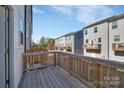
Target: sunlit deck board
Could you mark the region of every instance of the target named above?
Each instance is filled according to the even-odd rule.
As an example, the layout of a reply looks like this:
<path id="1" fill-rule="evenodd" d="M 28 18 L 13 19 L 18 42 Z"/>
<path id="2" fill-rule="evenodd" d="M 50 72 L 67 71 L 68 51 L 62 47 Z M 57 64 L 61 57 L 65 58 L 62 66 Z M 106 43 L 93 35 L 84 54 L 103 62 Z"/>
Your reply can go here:
<path id="1" fill-rule="evenodd" d="M 81 83 L 77 80 L 71 76 L 65 71 L 59 67 L 51 66 L 47 66 L 49 67 L 41 69 L 30 71 L 28 71 L 24 73 L 20 81 L 19 87 L 22 88 L 32 88 L 30 87 L 37 88 L 74 88 L 79 87 L 77 88 L 86 87 L 86 86 Z"/>

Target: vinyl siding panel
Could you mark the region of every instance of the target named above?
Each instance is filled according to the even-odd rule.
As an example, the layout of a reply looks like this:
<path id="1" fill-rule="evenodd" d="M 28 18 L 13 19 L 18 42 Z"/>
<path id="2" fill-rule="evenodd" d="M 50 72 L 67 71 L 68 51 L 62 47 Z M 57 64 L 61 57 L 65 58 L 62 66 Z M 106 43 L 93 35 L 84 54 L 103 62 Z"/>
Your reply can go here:
<path id="1" fill-rule="evenodd" d="M 18 85 L 23 72 L 23 68 L 21 67 L 23 67 L 22 58 L 22 53 L 24 53 L 24 44 L 20 44 L 21 40 L 20 42 L 20 26 L 19 17 L 21 16 L 24 21 L 24 6 L 12 6 L 14 10 L 14 87 L 17 87 Z"/>
<path id="2" fill-rule="evenodd" d="M 109 23 L 109 34 L 110 32 L 109 37 L 109 59 L 112 60 L 123 62 L 124 62 L 124 55 L 123 57 L 124 53 L 124 52 L 119 53 L 120 55 L 121 56 L 117 55 L 119 56 L 115 55 L 115 51 L 113 50 L 112 49 L 112 43 L 124 43 L 124 18 L 122 19 L 117 20 L 118 27 L 116 29 L 112 29 L 112 22 Z M 114 39 L 115 34 L 116 35 L 120 35 L 120 41 L 119 42 L 115 42 Z M 116 54 L 117 54 L 117 53 L 116 52 Z"/>
<path id="3" fill-rule="evenodd" d="M 87 49 L 84 49 L 84 56 L 88 56 L 98 58 L 104 59 L 108 59 L 108 23 L 106 22 L 104 23 L 103 23 L 87 28 L 88 29 L 84 29 L 84 44 L 91 44 L 91 43 L 93 39 L 93 43 L 96 44 L 101 44 L 101 53 L 94 53 L 90 52 L 90 53 L 85 50 Z M 94 33 L 94 27 L 97 27 L 98 29 L 97 33 Z M 98 38 L 101 38 L 101 43 L 98 43 Z M 85 30 L 87 30 L 87 33 L 89 34 L 85 35 Z M 88 39 L 88 43 L 86 43 L 86 39 Z"/>

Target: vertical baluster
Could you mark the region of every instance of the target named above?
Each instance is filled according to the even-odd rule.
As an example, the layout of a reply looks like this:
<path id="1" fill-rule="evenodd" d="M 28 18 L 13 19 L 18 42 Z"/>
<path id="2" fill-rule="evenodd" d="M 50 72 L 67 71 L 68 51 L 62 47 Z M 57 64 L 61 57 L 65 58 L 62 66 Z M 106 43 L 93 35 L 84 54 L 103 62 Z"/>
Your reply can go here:
<path id="1" fill-rule="evenodd" d="M 60 67 L 60 53 L 58 53 L 58 64 Z"/>
<path id="2" fill-rule="evenodd" d="M 23 71 L 25 71 L 26 67 L 26 57 L 27 56 L 23 55 Z"/>
<path id="3" fill-rule="evenodd" d="M 71 76 L 72 72 L 72 60 L 73 60 L 71 56 L 69 58 L 69 73 Z"/>
<path id="4" fill-rule="evenodd" d="M 30 71 L 31 68 L 31 64 L 32 60 L 32 55 L 30 55 L 29 58 L 30 59 L 28 63 L 28 67 Z"/>
<path id="5" fill-rule="evenodd" d="M 56 67 L 56 53 L 54 53 L 54 64 Z"/>

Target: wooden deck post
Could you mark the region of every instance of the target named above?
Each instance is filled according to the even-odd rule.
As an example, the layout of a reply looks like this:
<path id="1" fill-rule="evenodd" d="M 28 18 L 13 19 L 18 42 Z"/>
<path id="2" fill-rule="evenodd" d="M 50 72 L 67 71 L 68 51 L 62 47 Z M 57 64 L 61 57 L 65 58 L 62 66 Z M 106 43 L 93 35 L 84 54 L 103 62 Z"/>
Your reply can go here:
<path id="1" fill-rule="evenodd" d="M 73 57 L 71 55 L 69 58 L 69 74 L 72 75 L 72 69 Z"/>
<path id="2" fill-rule="evenodd" d="M 57 53 L 58 57 L 58 64 L 60 67 L 60 53 Z"/>
<path id="3" fill-rule="evenodd" d="M 23 54 L 23 71 L 25 71 L 26 67 L 26 58 Z"/>

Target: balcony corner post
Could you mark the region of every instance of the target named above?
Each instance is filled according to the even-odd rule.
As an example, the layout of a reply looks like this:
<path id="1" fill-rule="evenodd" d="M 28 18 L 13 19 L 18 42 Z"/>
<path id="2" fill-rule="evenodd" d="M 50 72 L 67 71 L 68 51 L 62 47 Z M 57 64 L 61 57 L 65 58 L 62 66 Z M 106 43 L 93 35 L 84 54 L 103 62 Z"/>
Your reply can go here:
<path id="1" fill-rule="evenodd" d="M 54 64 L 56 67 L 56 53 L 54 51 Z"/>

